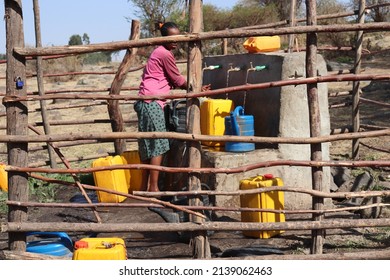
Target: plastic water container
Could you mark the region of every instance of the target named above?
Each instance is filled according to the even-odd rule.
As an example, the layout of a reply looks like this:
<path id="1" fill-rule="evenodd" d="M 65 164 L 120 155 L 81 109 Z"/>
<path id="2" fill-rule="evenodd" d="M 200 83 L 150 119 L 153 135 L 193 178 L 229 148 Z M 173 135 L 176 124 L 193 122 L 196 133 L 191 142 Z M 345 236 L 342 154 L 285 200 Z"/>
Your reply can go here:
<path id="1" fill-rule="evenodd" d="M 5 192 L 8 192 L 8 175 L 4 168 L 5 168 L 5 164 L 1 163 L 0 164 L 0 189 Z"/>
<path id="2" fill-rule="evenodd" d="M 240 198 L 241 207 L 246 208 L 273 209 L 276 210 L 284 210 L 284 192 L 280 191 L 273 191 L 257 194 L 251 194 L 241 195 Z M 283 186 L 283 182 L 281 178 L 275 177 L 271 174 L 264 174 L 266 175 L 261 175 L 240 181 L 240 190 L 247 190 L 275 186 Z M 285 222 L 285 215 L 280 213 L 260 212 L 247 212 L 243 211 L 241 214 L 241 222 L 263 222 L 267 223 L 276 222 Z M 244 236 L 259 238 L 268 238 L 277 235 L 285 231 L 277 230 L 272 231 L 243 231 Z"/>
<path id="3" fill-rule="evenodd" d="M 237 106 L 233 112 L 232 111 L 229 117 L 225 117 L 225 135 L 248 136 L 254 136 L 254 117 L 251 115 L 244 115 L 244 110 L 242 106 Z M 230 152 L 244 152 L 253 151 L 255 148 L 255 143 L 230 142 L 226 142 L 225 147 L 225 151 Z"/>
<path id="4" fill-rule="evenodd" d="M 93 172 L 94 181 L 96 186 L 99 187 L 124 193 L 128 194 L 128 183 L 127 185 L 125 170 L 123 169 L 118 169 L 114 170 L 108 170 Z M 109 156 L 95 160 L 92 164 L 92 167 L 102 167 L 126 164 L 121 156 L 118 155 L 114 156 Z M 118 203 L 123 201 L 127 198 L 121 195 L 113 194 L 102 191 L 97 191 L 98 198 L 99 202 Z"/>
<path id="5" fill-rule="evenodd" d="M 142 187 L 142 170 L 134 169 L 126 169 L 125 171 L 126 179 L 129 191 L 129 192 L 136 191 L 140 191 Z M 121 154 L 124 160 L 127 164 L 140 164 L 141 162 L 138 150 L 134 150 L 130 151 L 126 151 Z"/>
<path id="6" fill-rule="evenodd" d="M 269 52 L 280 50 L 281 45 L 279 36 L 260 36 L 256 37 L 251 37 L 246 40 L 243 45 L 246 50 L 250 53 Z"/>
<path id="7" fill-rule="evenodd" d="M 32 241 L 27 242 L 26 247 L 26 251 L 30 253 L 34 253 L 43 254 L 61 257 L 67 257 L 71 258 L 73 254 L 73 244 L 71 239 L 66 233 L 62 232 L 30 232 L 25 235 L 28 236 L 33 236 L 39 238 Z"/>
<path id="8" fill-rule="evenodd" d="M 200 117 L 201 133 L 204 135 L 211 135 L 220 136 L 224 135 L 225 131 L 225 124 L 224 120 L 227 115 L 228 117 L 234 106 L 233 101 L 228 99 L 206 99 L 201 103 L 200 108 Z M 202 144 L 207 146 L 214 147 L 218 148 L 224 146 L 224 142 L 208 141 L 202 141 Z"/>
<path id="9" fill-rule="evenodd" d="M 73 260 L 127 260 L 127 253 L 125 243 L 123 239 L 115 237 L 110 238 L 106 237 L 101 238 L 84 238 L 80 240 L 75 242 L 75 250 L 73 256 Z"/>

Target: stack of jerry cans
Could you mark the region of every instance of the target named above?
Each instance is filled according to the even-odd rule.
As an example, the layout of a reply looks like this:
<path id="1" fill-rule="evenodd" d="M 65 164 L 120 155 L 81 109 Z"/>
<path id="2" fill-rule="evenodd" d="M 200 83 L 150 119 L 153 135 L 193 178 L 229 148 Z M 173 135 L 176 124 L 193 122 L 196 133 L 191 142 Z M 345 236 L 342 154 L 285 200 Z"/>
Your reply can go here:
<path id="1" fill-rule="evenodd" d="M 258 194 L 248 194 L 240 196 L 241 207 L 246 208 L 273 209 L 276 210 L 284 210 L 284 192 L 280 191 L 273 191 L 271 192 L 266 192 Z M 283 186 L 283 182 L 281 178 L 275 177 L 271 174 L 266 174 L 263 176 L 261 175 L 240 181 L 240 190 L 248 190 L 258 188 L 262 188 L 274 186 Z M 260 212 L 249 212 L 241 211 L 241 222 L 262 222 L 266 223 L 277 222 L 285 222 L 285 215 L 280 213 Z M 269 238 L 285 231 L 275 230 L 273 231 L 243 231 L 244 236 L 259 238 Z"/>
<path id="2" fill-rule="evenodd" d="M 129 193 L 133 192 L 134 191 L 140 191 L 142 187 L 142 170 L 134 169 L 126 169 L 125 171 L 127 184 L 128 186 Z M 126 151 L 121 154 L 122 157 L 124 162 L 127 162 L 124 164 L 140 164 L 141 162 L 138 150 L 134 150 L 130 151 Z"/>
<path id="3" fill-rule="evenodd" d="M 124 169 L 117 169 L 115 170 L 108 170 L 93 172 L 94 181 L 97 187 L 103 188 L 128 194 L 128 185 L 126 179 L 126 174 Z M 104 167 L 116 165 L 121 165 L 125 164 L 122 157 L 118 155 L 114 156 L 109 156 L 98 159 L 92 162 L 92 167 Z M 118 203 L 123 201 L 127 198 L 121 195 L 113 194 L 102 191 L 97 191 L 97 194 L 99 202 Z"/>
<path id="4" fill-rule="evenodd" d="M 127 260 L 127 255 L 125 243 L 123 239 L 115 237 L 103 237 L 101 238 L 84 238 L 79 240 L 75 242 L 75 250 L 73 256 L 73 260 Z"/>
<path id="5" fill-rule="evenodd" d="M 204 135 L 210 135 L 223 136 L 225 133 L 225 117 L 230 116 L 230 112 L 234 110 L 234 105 L 232 100 L 226 99 L 206 99 L 201 103 L 200 108 L 200 115 L 201 133 Z M 218 149 L 224 146 L 224 142 L 208 141 L 202 141 L 202 144 L 208 146 Z"/>

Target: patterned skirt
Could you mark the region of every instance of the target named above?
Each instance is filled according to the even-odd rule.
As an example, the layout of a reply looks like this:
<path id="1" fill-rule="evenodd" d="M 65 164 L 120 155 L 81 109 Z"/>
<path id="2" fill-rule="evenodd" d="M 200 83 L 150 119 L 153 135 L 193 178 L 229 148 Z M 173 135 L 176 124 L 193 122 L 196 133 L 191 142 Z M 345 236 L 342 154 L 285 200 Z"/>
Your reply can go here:
<path id="1" fill-rule="evenodd" d="M 143 132 L 165 132 L 166 128 L 164 112 L 160 105 L 154 101 L 148 103 L 141 101 L 137 101 L 134 105 L 134 110 L 136 111 L 138 118 L 138 131 Z M 139 152 L 141 161 L 146 161 L 151 158 L 157 156 L 162 155 L 169 150 L 169 139 L 149 139 L 138 139 Z"/>

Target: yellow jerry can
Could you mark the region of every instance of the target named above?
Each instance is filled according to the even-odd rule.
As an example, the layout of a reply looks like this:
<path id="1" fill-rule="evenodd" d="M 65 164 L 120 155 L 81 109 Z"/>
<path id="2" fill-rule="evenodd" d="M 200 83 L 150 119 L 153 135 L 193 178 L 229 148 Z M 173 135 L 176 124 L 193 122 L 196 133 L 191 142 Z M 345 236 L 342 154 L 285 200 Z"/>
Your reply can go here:
<path id="1" fill-rule="evenodd" d="M 2 163 L 0 163 L 0 189 L 5 192 L 8 192 L 8 174 L 6 170 L 5 172 L 5 167 L 6 165 Z"/>
<path id="2" fill-rule="evenodd" d="M 241 208 L 254 208 L 265 209 L 284 210 L 284 192 L 280 191 L 273 191 L 257 194 L 248 194 L 240 196 Z M 258 188 L 262 188 L 274 186 L 283 186 L 283 182 L 281 178 L 275 177 L 271 174 L 264 174 L 266 175 L 261 175 L 240 181 L 240 190 L 248 190 Z M 262 222 L 266 223 L 279 222 L 285 222 L 285 215 L 280 213 L 260 212 L 249 212 L 241 211 L 241 222 Z M 243 231 L 244 235 L 249 237 L 264 238 L 269 238 L 285 231 L 276 230 L 274 231 Z"/>
<path id="3" fill-rule="evenodd" d="M 200 117 L 201 133 L 204 135 L 208 135 L 223 136 L 225 133 L 225 117 L 230 116 L 230 112 L 234 111 L 234 105 L 232 100 L 226 99 L 207 99 L 201 103 L 200 108 Z M 203 145 L 214 147 L 220 147 L 224 146 L 224 142 L 208 141 L 202 141 Z"/>
<path id="4" fill-rule="evenodd" d="M 130 193 L 134 191 L 140 191 L 142 187 L 142 170 L 134 169 L 126 169 L 125 171 L 127 184 L 129 189 Z M 121 155 L 127 163 L 128 164 L 140 164 L 141 162 L 138 150 L 133 150 L 131 151 L 126 151 L 121 154 Z"/>
<path id="5" fill-rule="evenodd" d="M 102 237 L 104 238 L 84 238 L 79 240 L 75 242 L 75 250 L 73 254 L 73 260 L 127 260 L 127 255 L 126 248 L 124 240 L 116 237 L 108 238 Z"/>
<path id="6" fill-rule="evenodd" d="M 281 45 L 279 36 L 260 36 L 256 37 L 251 37 L 246 40 L 243 45 L 246 50 L 250 53 L 269 52 L 280 50 Z"/>
<path id="7" fill-rule="evenodd" d="M 94 181 L 96 186 L 99 187 L 124 193 L 128 194 L 128 183 L 127 185 L 125 170 L 123 169 L 118 169 L 114 170 L 108 170 L 93 172 Z M 92 167 L 102 167 L 126 164 L 121 156 L 118 155 L 114 156 L 109 156 L 97 159 L 92 163 Z M 113 194 L 102 191 L 97 191 L 97 194 L 99 202 L 107 202 L 118 203 L 123 201 L 127 198 L 121 195 Z"/>

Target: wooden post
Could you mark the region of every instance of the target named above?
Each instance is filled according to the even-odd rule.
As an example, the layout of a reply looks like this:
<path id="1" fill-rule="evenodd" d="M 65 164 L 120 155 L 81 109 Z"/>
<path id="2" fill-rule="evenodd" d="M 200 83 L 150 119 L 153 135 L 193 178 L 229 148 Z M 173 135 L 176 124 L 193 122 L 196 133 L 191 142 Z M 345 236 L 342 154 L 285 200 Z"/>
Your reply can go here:
<path id="1" fill-rule="evenodd" d="M 109 94 L 112 95 L 119 95 L 123 84 L 125 80 L 130 67 L 133 63 L 138 49 L 136 48 L 130 48 L 132 49 L 127 49 L 126 53 L 118 69 L 111 86 Z M 112 132 L 124 132 L 124 124 L 118 100 L 110 100 L 108 103 L 108 111 L 111 122 Z M 140 22 L 136 20 L 132 21 L 130 40 L 138 40 L 140 37 Z M 118 155 L 126 150 L 126 139 L 115 139 L 114 142 L 115 153 Z"/>
<path id="2" fill-rule="evenodd" d="M 39 0 L 33 0 L 34 17 L 35 29 L 36 43 L 36 47 L 42 47 L 41 31 L 40 26 L 40 15 Z M 38 86 L 38 93 L 41 97 L 45 94 L 44 89 L 43 73 L 42 64 L 42 57 L 38 56 L 36 59 L 37 82 Z M 46 135 L 50 135 L 51 133 L 50 129 L 50 125 L 46 108 L 46 100 L 40 100 L 41 114 L 43 123 L 44 131 Z M 47 145 L 47 147 L 50 163 L 51 168 L 57 168 L 56 158 L 55 160 L 55 153 L 51 145 Z"/>
<path id="3" fill-rule="evenodd" d="M 295 14 L 296 12 L 296 0 L 291 0 L 290 3 L 290 25 L 291 27 L 295 26 L 296 22 Z M 293 50 L 294 45 L 294 41 L 295 35 L 293 34 L 289 34 L 288 37 L 288 51 L 290 54 Z"/>
<path id="4" fill-rule="evenodd" d="M 223 38 L 222 41 L 222 53 L 223 55 L 227 55 L 228 53 L 228 40 L 227 38 Z M 226 30 L 228 30 L 227 28 Z"/>
<path id="5" fill-rule="evenodd" d="M 353 132 L 358 132 L 360 129 L 360 113 L 359 109 L 360 95 L 360 81 L 355 81 L 353 83 L 352 96 L 353 94 L 352 112 Z M 363 33 L 365 33 L 361 30 L 357 31 L 356 52 L 355 56 L 355 60 L 354 73 L 359 74 L 361 70 L 362 45 L 363 43 Z M 358 23 L 364 23 L 365 19 L 365 14 L 364 16 L 366 5 L 366 0 L 359 0 L 359 8 Z M 355 138 L 352 142 L 352 157 L 355 161 L 359 159 L 359 146 L 360 140 Z"/>
<path id="6" fill-rule="evenodd" d="M 188 78 L 188 83 L 189 91 L 200 92 L 202 84 L 202 64 L 201 41 L 189 42 L 188 68 L 187 72 Z M 211 257 L 209 242 L 205 231 L 194 232 L 192 239 L 193 253 L 193 258 L 207 258 Z M 202 7 L 202 0 L 189 0 L 190 29 L 189 27 L 190 33 L 198 33 L 202 31 L 203 20 Z M 197 98 L 190 98 L 188 104 L 188 133 L 195 134 L 200 134 L 200 113 L 199 102 Z M 201 142 L 189 141 L 189 167 L 196 168 L 201 167 Z M 194 191 L 201 189 L 200 177 L 200 173 L 192 173 L 189 177 L 189 190 Z M 191 215 L 191 221 L 197 223 L 202 223 L 203 219 L 193 215 Z M 200 199 L 196 198 L 190 200 L 190 205 L 201 205 Z"/>
<path id="7" fill-rule="evenodd" d="M 228 42 L 227 38 L 223 38 L 222 43 L 222 53 L 223 55 L 227 55 L 228 53 Z"/>
<path id="8" fill-rule="evenodd" d="M 321 134 L 321 128 L 319 104 L 318 93 L 318 83 L 307 84 L 307 90 L 309 110 L 310 130 L 311 137 L 319 137 Z M 306 77 L 313 77 L 317 76 L 317 34 L 314 32 L 307 34 L 306 71 Z M 311 254 L 322 254 L 324 230 L 312 230 L 312 239 Z M 306 0 L 307 18 L 307 25 L 313 26 L 317 25 L 316 0 Z M 323 171 L 322 167 L 312 167 L 312 184 L 314 190 L 322 191 L 322 187 Z M 311 144 L 311 160 L 316 161 L 322 161 L 322 150 L 321 143 L 316 144 Z M 322 210 L 324 201 L 323 198 L 313 197 L 313 210 Z M 322 221 L 323 215 L 319 214 L 313 214 L 312 218 L 315 221 Z"/>
<path id="9" fill-rule="evenodd" d="M 26 86 L 21 84 L 25 82 L 25 57 L 16 55 L 13 51 L 13 47 L 24 47 L 23 19 L 22 6 L 22 0 L 5 0 L 6 40 L 6 54 L 7 58 L 6 79 L 6 96 L 27 96 Z M 7 135 L 28 135 L 28 111 L 26 102 L 6 103 L 7 123 Z M 20 201 L 24 202 L 28 201 L 28 188 L 27 173 L 23 172 L 8 172 L 8 199 Z M 8 163 L 15 166 L 26 167 L 28 164 L 28 144 L 24 142 L 7 143 L 8 157 Z M 9 246 L 10 250 L 21 251 L 26 251 L 26 238 L 24 233 L 9 232 Z M 27 222 L 27 208 L 20 206 L 9 206 L 8 211 L 8 218 L 9 222 Z M 20 82 L 18 86 L 16 84 L 17 80 Z"/>

